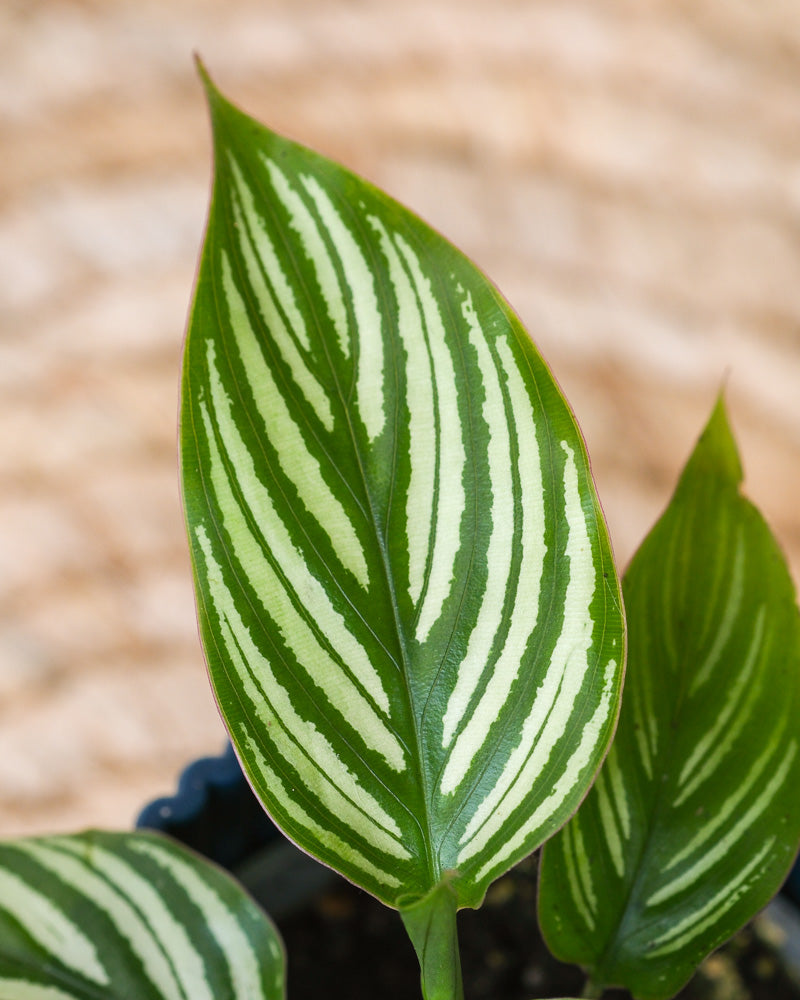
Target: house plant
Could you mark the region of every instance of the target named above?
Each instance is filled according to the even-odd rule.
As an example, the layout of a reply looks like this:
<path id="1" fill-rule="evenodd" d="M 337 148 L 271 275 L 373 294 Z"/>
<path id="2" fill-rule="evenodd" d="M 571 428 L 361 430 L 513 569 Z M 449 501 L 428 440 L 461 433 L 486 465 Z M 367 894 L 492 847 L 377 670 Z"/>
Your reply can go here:
<path id="1" fill-rule="evenodd" d="M 456 910 L 480 905 L 491 883 L 545 841 L 539 901 L 540 924 L 554 953 L 589 969 L 585 997 L 618 983 L 652 1000 L 673 995 L 700 961 L 770 898 L 788 870 L 800 836 L 796 719 L 800 686 L 800 624 L 789 574 L 763 520 L 739 492 L 741 471 L 722 402 L 718 402 L 665 514 L 635 558 L 620 588 L 583 441 L 556 383 L 512 312 L 474 266 L 406 210 L 342 168 L 269 132 L 225 101 L 204 74 L 215 131 L 215 185 L 185 351 L 181 429 L 182 478 L 202 636 L 215 693 L 243 768 L 268 812 L 289 838 L 397 911 L 419 958 L 423 996 L 449 1000 L 463 995 L 456 929 Z M 108 996 L 283 996 L 283 959 L 275 930 L 224 875 L 152 836 L 95 834 L 8 843 L 0 856 L 6 893 L 0 907 L 0 985 L 10 999 Z M 618 736 L 609 752 L 620 709 L 626 643 L 624 597 L 631 656 Z"/>

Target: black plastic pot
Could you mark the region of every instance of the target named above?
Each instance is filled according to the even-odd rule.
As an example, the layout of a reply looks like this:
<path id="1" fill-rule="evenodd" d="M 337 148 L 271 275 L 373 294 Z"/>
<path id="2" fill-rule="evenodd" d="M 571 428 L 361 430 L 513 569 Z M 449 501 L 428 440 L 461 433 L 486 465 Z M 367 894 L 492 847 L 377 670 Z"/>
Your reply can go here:
<path id="1" fill-rule="evenodd" d="M 136 828 L 159 831 L 170 836 L 231 872 L 272 917 L 279 920 L 306 903 L 336 878 L 334 873 L 307 855 L 286 839 L 268 817 L 244 776 L 232 747 L 229 743 L 221 756 L 200 758 L 187 766 L 181 774 L 175 794 L 159 798 L 145 806 L 137 818 Z"/>
<path id="2" fill-rule="evenodd" d="M 180 775 L 175 793 L 155 800 L 143 809 L 136 822 L 137 828 L 158 830 L 173 837 L 227 869 L 231 871 L 278 837 L 279 833 L 260 805 L 246 781 L 232 747 L 229 743 L 221 756 L 201 758 L 188 765 Z"/>

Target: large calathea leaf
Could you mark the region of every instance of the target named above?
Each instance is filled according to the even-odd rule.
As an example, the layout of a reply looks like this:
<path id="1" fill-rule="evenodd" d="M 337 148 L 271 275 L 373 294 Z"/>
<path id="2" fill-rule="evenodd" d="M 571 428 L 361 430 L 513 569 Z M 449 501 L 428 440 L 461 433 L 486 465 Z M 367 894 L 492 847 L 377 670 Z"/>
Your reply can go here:
<path id="1" fill-rule="evenodd" d="M 800 707 L 800 627 L 793 586 L 784 561 L 761 515 L 739 492 L 742 471 L 721 401 L 686 467 L 670 505 L 636 555 L 622 582 L 629 627 L 629 663 L 618 733 L 597 781 L 575 818 L 545 847 L 541 873 L 540 918 L 546 939 L 557 957 L 588 966 L 596 984 L 623 984 L 638 998 L 672 997 L 707 953 L 724 941 L 764 905 L 780 885 L 796 852 L 800 833 L 798 722 Z"/>
<path id="2" fill-rule="evenodd" d="M 305 849 L 391 905 L 421 897 L 446 876 L 458 905 L 478 905 L 490 881 L 555 831 L 576 807 L 600 764 L 615 724 L 624 654 L 618 583 L 583 444 L 570 410 L 525 332 L 492 286 L 458 251 L 397 203 L 339 166 L 267 130 L 226 102 L 208 83 L 216 157 L 213 199 L 186 344 L 181 425 L 183 487 L 203 641 L 216 696 L 247 775 L 276 823 Z"/>
<path id="3" fill-rule="evenodd" d="M 23 839 L 0 844 L 0 996 L 5 1000 L 213 1000 L 281 1000 L 285 996 L 283 947 L 274 926 L 231 878 L 212 865 L 159 835 L 90 832 L 76 835 Z"/>

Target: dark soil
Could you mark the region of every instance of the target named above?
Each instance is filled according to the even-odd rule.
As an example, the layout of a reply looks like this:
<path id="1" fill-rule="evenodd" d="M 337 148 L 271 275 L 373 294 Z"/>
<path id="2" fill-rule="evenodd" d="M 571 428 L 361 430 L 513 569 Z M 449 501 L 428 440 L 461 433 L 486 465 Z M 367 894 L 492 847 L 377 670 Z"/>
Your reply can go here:
<path id="1" fill-rule="evenodd" d="M 337 881 L 301 913 L 278 921 L 288 954 L 288 996 L 292 1000 L 323 996 L 328 1000 L 411 1000 L 421 997 L 417 960 L 398 915 L 348 883 Z M 576 968 L 553 960 L 539 937 L 535 923 L 536 859 L 529 859 L 492 886 L 480 911 L 464 910 L 459 915 L 459 932 L 466 1000 L 529 1000 L 533 997 L 580 997 L 585 976 Z M 679 996 L 683 1000 L 800 1000 L 800 989 L 785 973 L 763 931 L 750 926 L 708 960 Z M 626 991 L 608 990 L 605 1000 L 629 1000 Z"/>

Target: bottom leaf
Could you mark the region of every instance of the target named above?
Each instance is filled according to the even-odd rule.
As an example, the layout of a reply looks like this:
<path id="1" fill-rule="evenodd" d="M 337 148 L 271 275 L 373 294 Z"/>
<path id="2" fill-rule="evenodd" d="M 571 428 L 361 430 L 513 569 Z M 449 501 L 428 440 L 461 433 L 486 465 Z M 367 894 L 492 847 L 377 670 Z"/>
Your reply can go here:
<path id="1" fill-rule="evenodd" d="M 283 947 L 274 925 L 232 878 L 211 864 L 160 835 L 90 832 L 76 835 L 26 839 L 0 843 L 0 996 L 5 1000 L 95 1000 L 99 997 L 211 1000 L 280 1000 L 285 996 Z"/>

